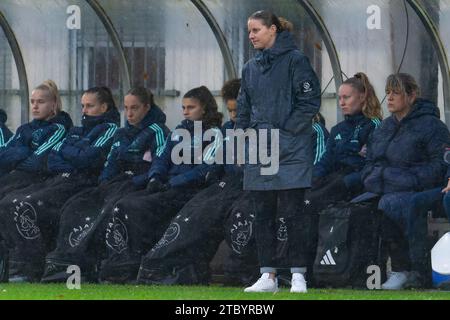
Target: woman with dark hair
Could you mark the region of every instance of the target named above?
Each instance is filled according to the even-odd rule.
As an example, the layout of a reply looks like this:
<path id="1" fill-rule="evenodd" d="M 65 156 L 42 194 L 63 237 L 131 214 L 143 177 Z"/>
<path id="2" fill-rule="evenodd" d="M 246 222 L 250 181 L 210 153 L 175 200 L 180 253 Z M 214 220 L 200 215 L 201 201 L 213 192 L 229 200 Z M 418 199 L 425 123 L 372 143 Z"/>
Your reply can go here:
<path id="1" fill-rule="evenodd" d="M 115 282 L 122 282 L 135 281 L 137 276 L 142 257 L 159 239 L 173 217 L 205 184 L 206 175 L 216 167 L 208 163 L 215 158 L 215 151 L 221 143 L 220 126 L 222 119 L 222 114 L 218 112 L 218 108 L 215 100 L 211 93 L 204 85 L 189 91 L 183 96 L 182 107 L 184 119 L 167 140 L 164 148 L 159 155 L 155 158 L 148 174 L 149 181 L 145 190 L 130 194 L 118 201 L 112 209 L 106 232 L 106 246 L 108 257 L 102 262 L 100 277 L 102 281 Z M 203 142 L 203 136 L 208 129 L 214 129 L 215 134 L 213 143 Z M 183 158 L 181 162 L 172 158 L 175 154 Z"/>
<path id="2" fill-rule="evenodd" d="M 426 219 L 420 219 L 411 208 L 411 200 L 418 192 L 440 186 L 445 173 L 446 167 L 443 158 L 445 147 L 449 141 L 449 131 L 443 122 L 439 120 L 439 110 L 432 102 L 419 98 L 420 91 L 415 79 L 409 74 L 400 73 L 391 75 L 387 78 L 386 89 L 388 108 L 392 115 L 383 121 L 380 127 L 373 134 L 368 144 L 367 153 L 367 163 L 362 172 L 362 177 L 366 191 L 382 195 L 377 207 L 383 212 L 382 235 L 383 245 L 391 259 L 392 270 L 382 288 L 388 290 L 397 290 L 407 287 L 423 287 L 425 283 L 426 247 Z"/>
<path id="3" fill-rule="evenodd" d="M 224 237 L 223 226 L 227 213 L 235 200 L 244 194 L 242 190 L 242 168 L 227 162 L 216 171 L 209 174 L 207 183 L 208 187 L 200 191 L 189 201 L 183 207 L 175 216 L 160 239 L 145 255 L 142 260 L 137 279 L 139 283 L 156 284 L 209 284 L 210 274 L 209 264 Z M 224 84 L 221 91 L 223 100 L 228 110 L 229 120 L 222 127 L 222 133 L 225 137 L 228 130 L 233 130 L 235 125 L 236 111 L 236 101 L 240 87 L 240 79 L 231 79 Z M 227 146 L 220 150 L 225 151 Z"/>
<path id="4" fill-rule="evenodd" d="M 4 110 L 0 109 L 0 148 L 6 145 L 9 140 L 13 135 L 13 134 L 6 125 L 7 118 L 7 114 L 6 113 Z"/>
<path id="5" fill-rule="evenodd" d="M 245 289 L 246 292 L 273 292 L 278 290 L 276 278 L 276 233 L 275 220 L 278 212 L 286 218 L 288 231 L 299 236 L 289 238 L 289 260 L 292 276 L 291 292 L 307 292 L 304 276 L 307 267 L 305 229 L 309 228 L 308 219 L 302 209 L 305 189 L 310 187 L 313 163 L 311 136 L 312 132 L 311 121 L 319 110 L 321 102 L 321 93 L 319 80 L 312 68 L 308 58 L 299 51 L 290 32 L 286 28 L 286 24 L 281 22 L 276 15 L 268 11 L 257 11 L 248 18 L 249 38 L 258 54 L 245 65 L 242 72 L 242 86 L 238 101 L 237 129 L 268 129 L 270 137 L 272 128 L 279 130 L 279 171 L 272 175 L 261 175 L 262 164 L 246 165 L 244 169 L 244 190 L 252 191 L 255 203 L 259 205 L 255 220 L 255 230 L 261 277 L 254 285 Z"/>
<path id="6" fill-rule="evenodd" d="M 97 277 L 96 272 L 96 266 L 103 252 L 104 234 L 107 220 L 112 207 L 116 201 L 137 189 L 143 189 L 147 180 L 147 173 L 154 158 L 161 153 L 168 130 L 165 124 L 166 116 L 154 102 L 151 93 L 145 88 L 139 87 L 129 90 L 124 98 L 125 112 L 127 119 L 126 127 L 117 131 L 99 179 L 100 185 L 85 190 L 70 199 L 61 210 L 61 219 L 55 249 L 46 256 L 45 272 L 41 282 L 58 282 L 65 281 L 69 275 L 66 272 L 68 265 L 78 265 L 83 271 L 83 279 L 89 281 L 95 281 Z"/>
<path id="7" fill-rule="evenodd" d="M 54 146 L 48 156 L 46 173 L 49 177 L 45 182 L 36 184 L 12 193 L 5 197 L 0 203 L 0 233 L 5 240 L 8 247 L 12 249 L 10 256 L 10 281 L 38 281 L 42 274 L 45 255 L 53 245 L 59 219 L 60 209 L 69 198 L 80 191 L 95 184 L 107 154 L 120 121 L 120 117 L 109 89 L 96 87 L 86 91 L 81 98 L 82 108 L 82 126 L 72 128 L 63 140 Z"/>

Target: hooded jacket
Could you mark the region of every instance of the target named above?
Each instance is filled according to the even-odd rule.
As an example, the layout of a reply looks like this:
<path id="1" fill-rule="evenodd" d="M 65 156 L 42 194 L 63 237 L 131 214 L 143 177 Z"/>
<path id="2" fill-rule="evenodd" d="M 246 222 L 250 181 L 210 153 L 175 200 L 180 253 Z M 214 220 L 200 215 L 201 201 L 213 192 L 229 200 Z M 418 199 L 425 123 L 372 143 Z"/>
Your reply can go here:
<path id="1" fill-rule="evenodd" d="M 408 115 L 399 122 L 393 115 L 383 121 L 379 129 L 375 130 L 368 144 L 367 157 L 367 162 L 361 174 L 366 191 L 381 194 L 396 192 L 407 192 L 420 191 L 441 185 L 446 168 L 443 158 L 444 151 L 450 140 L 449 132 L 445 124 L 439 120 L 439 109 L 429 101 L 422 99 L 417 99 Z"/>
<path id="2" fill-rule="evenodd" d="M 4 146 L 9 140 L 13 135 L 13 133 L 7 128 L 6 123 L 7 119 L 7 115 L 5 111 L 1 109 L 0 110 L 0 148 Z"/>
<path id="3" fill-rule="evenodd" d="M 360 113 L 355 115 L 346 116 L 344 121 L 339 123 L 331 129 L 330 138 L 327 143 L 326 150 L 322 158 L 316 165 L 313 173 L 315 177 L 324 177 L 334 172 L 341 171 L 348 173 L 361 171 L 365 164 L 365 158 L 359 154 L 364 145 L 366 145 L 372 132 L 381 124 L 381 120 L 377 119 L 369 119 Z"/>
<path id="4" fill-rule="evenodd" d="M 279 190 L 311 187 L 311 181 L 313 161 L 312 143 L 311 139 L 312 131 L 311 121 L 313 117 L 319 110 L 321 103 L 321 94 L 320 83 L 307 57 L 298 50 L 290 33 L 285 30 L 277 35 L 274 45 L 270 48 L 261 51 L 243 67 L 241 89 L 238 98 L 238 104 L 236 129 L 243 129 L 253 128 L 257 130 L 264 129 L 279 129 L 279 172 L 272 175 L 261 175 L 261 164 L 246 164 L 244 171 L 244 190 Z"/>
<path id="5" fill-rule="evenodd" d="M 67 132 L 73 125 L 71 118 L 66 112 L 62 111 L 56 116 L 49 120 L 34 120 L 19 127 L 14 135 L 4 147 L 0 148 L 0 174 L 5 174 L 15 169 L 25 171 L 37 173 L 46 173 L 47 157 L 53 147 L 63 139 Z"/>
<path id="6" fill-rule="evenodd" d="M 156 105 L 152 105 L 149 111 L 138 125 L 134 126 L 127 122 L 125 128 L 121 128 L 116 132 L 114 140 L 103 169 L 99 179 L 101 182 L 109 180 L 122 173 L 129 173 L 133 176 L 133 180 L 137 185 L 144 184 L 147 178 L 147 174 L 153 159 L 162 153 L 164 146 L 166 137 L 169 131 L 165 124 L 166 120 L 166 116 L 162 110 Z"/>
<path id="7" fill-rule="evenodd" d="M 318 122 L 312 124 L 312 138 L 314 161 L 315 166 L 322 158 L 327 150 L 326 147 L 329 136 L 329 132 L 328 131 L 323 123 Z M 235 128 L 235 123 L 231 120 L 222 125 L 222 133 L 225 138 L 223 147 L 224 153 L 224 162 L 226 159 L 226 143 L 225 143 L 228 139 L 226 136 L 226 130 L 231 130 Z M 238 166 L 233 164 L 229 164 L 225 163 L 224 168 L 225 173 L 230 174 L 242 174 L 243 169 L 242 166 Z M 237 151 L 237 147 L 236 145 L 234 153 L 236 158 Z"/>
<path id="8" fill-rule="evenodd" d="M 221 147 L 224 140 L 220 139 L 221 133 L 219 128 L 212 128 L 217 132 L 212 141 L 203 142 L 203 137 L 198 137 L 194 136 L 194 122 L 190 120 L 183 120 L 175 129 L 183 129 L 189 132 L 191 138 L 188 146 L 191 152 L 189 163 L 175 164 L 172 160 L 172 152 L 175 146 L 185 144 L 184 137 L 180 136 L 174 132 L 168 137 L 163 151 L 154 161 L 148 174 L 148 179 L 157 178 L 163 182 L 168 183 L 170 187 L 199 186 L 203 185 L 208 173 L 217 170 L 218 165 L 209 163 L 215 159 L 216 153 Z M 199 154 L 203 156 L 199 161 L 195 161 L 195 150 L 201 148 Z"/>
<path id="9" fill-rule="evenodd" d="M 82 119 L 82 127 L 73 127 L 69 132 L 64 140 L 54 146 L 48 157 L 48 169 L 50 173 L 68 173 L 79 172 L 86 173 L 98 176 L 102 168 L 112 144 L 114 135 L 120 124 L 120 113 L 114 108 L 98 116 L 90 116 L 84 115 Z"/>

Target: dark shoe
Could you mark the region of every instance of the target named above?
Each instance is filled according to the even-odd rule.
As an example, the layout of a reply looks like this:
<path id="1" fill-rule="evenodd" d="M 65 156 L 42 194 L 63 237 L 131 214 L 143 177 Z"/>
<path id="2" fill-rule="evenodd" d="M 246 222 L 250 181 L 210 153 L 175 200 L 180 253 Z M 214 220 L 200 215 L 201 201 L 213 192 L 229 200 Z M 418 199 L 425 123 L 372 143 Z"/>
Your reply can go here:
<path id="1" fill-rule="evenodd" d="M 27 276 L 23 275 L 14 275 L 9 278 L 9 283 L 29 283 L 33 281 Z"/>
<path id="2" fill-rule="evenodd" d="M 403 288 L 406 289 L 421 289 L 425 288 L 425 284 L 423 276 L 418 272 L 416 271 L 412 271 L 408 273 L 407 279 L 405 283 Z"/>
<path id="3" fill-rule="evenodd" d="M 8 282 L 9 272 L 9 252 L 3 241 L 0 241 L 0 283 L 7 282 Z"/>
<path id="4" fill-rule="evenodd" d="M 41 283 L 61 283 L 66 282 L 70 274 L 67 273 L 67 269 L 70 265 L 50 262 L 46 262 L 45 268 L 43 276 L 41 280 Z"/>
<path id="5" fill-rule="evenodd" d="M 73 264 L 65 263 L 61 263 L 51 262 L 47 261 L 45 268 L 44 273 L 40 282 L 43 283 L 65 283 L 73 273 L 67 273 L 68 267 Z M 81 276 L 81 282 L 86 283 L 95 283 L 99 281 L 97 280 L 98 276 L 97 267 L 93 267 L 89 269 L 85 268 L 80 270 Z"/>
<path id="6" fill-rule="evenodd" d="M 439 283 L 437 287 L 440 290 L 446 291 L 450 291 L 450 281 L 445 281 L 440 283 Z"/>
<path id="7" fill-rule="evenodd" d="M 29 282 L 34 283 L 39 282 L 42 274 L 42 267 L 24 262 L 14 261 L 10 259 L 9 262 L 9 268 L 8 281 L 16 283 Z"/>
<path id="8" fill-rule="evenodd" d="M 127 283 L 134 284 L 136 281 L 140 265 L 141 259 L 137 258 L 131 259 L 125 259 L 121 261 L 114 260 L 114 261 L 107 259 L 102 261 L 100 270 L 99 279 L 101 283 L 112 283 L 123 284 Z"/>
<path id="9" fill-rule="evenodd" d="M 204 268 L 202 268 L 193 264 L 188 264 L 184 266 L 177 266 L 170 269 L 164 268 L 156 268 L 148 269 L 142 266 L 140 268 L 137 278 L 137 282 L 141 284 L 158 285 L 209 285 L 210 272 Z"/>

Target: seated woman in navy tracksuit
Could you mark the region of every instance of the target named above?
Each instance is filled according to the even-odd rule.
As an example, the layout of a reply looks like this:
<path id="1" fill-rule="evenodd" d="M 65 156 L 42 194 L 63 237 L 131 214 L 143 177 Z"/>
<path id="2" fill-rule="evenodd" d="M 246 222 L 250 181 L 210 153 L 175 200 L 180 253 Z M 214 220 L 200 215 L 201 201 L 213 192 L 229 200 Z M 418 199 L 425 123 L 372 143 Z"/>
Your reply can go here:
<path id="1" fill-rule="evenodd" d="M 411 200 L 421 191 L 441 186 L 446 168 L 443 157 L 445 147 L 449 142 L 449 133 L 445 124 L 439 120 L 439 110 L 432 102 L 419 98 L 419 88 L 415 80 L 411 75 L 402 73 L 390 75 L 387 80 L 386 89 L 388 100 L 388 110 L 393 114 L 383 121 L 381 126 L 374 133 L 369 142 L 367 152 L 367 162 L 361 174 L 366 191 L 382 195 L 377 208 L 383 211 L 382 237 L 384 246 L 391 259 L 392 270 L 382 288 L 388 290 L 397 290 L 409 287 L 422 287 L 427 285 L 426 266 L 427 258 L 426 235 L 427 237 L 426 215 L 416 215 L 411 206 Z"/>
<path id="2" fill-rule="evenodd" d="M 7 117 L 7 115 L 5 111 L 1 109 L 0 110 L 0 148 L 4 146 L 9 140 L 13 135 L 13 134 L 6 125 Z"/>
<path id="3" fill-rule="evenodd" d="M 120 115 L 116 107 L 110 89 L 103 87 L 94 87 L 84 92 L 81 100 L 83 117 L 81 126 L 72 128 L 63 140 L 54 146 L 48 156 L 46 173 L 49 177 L 42 183 L 37 183 L 23 189 L 12 192 L 0 202 L 0 233 L 11 250 L 10 259 L 10 281 L 38 281 L 42 274 L 45 255 L 53 247 L 59 219 L 59 213 L 61 208 L 69 198 L 78 192 L 95 184 L 108 152 L 120 120 Z"/>
<path id="4" fill-rule="evenodd" d="M 208 284 L 210 276 L 209 264 L 220 244 L 224 240 L 223 225 L 227 214 L 234 201 L 244 194 L 242 187 L 242 169 L 236 165 L 227 163 L 223 166 L 218 166 L 217 171 L 209 174 L 207 182 L 208 186 L 199 192 L 190 200 L 184 206 L 173 218 L 163 235 L 152 248 L 148 248 L 142 261 L 137 279 L 139 283 L 162 284 Z M 240 79 L 231 79 L 224 84 L 221 91 L 223 100 L 228 110 L 229 120 L 222 125 L 222 134 L 225 138 L 228 130 L 233 130 L 235 125 L 237 103 L 236 101 L 240 87 Z M 226 152 L 225 146 L 221 151 Z M 222 159 L 226 161 L 226 154 Z M 224 144 L 228 140 L 224 138 Z"/>
<path id="5" fill-rule="evenodd" d="M 97 265 L 101 258 L 104 251 L 104 236 L 107 222 L 110 217 L 112 207 L 118 200 L 137 189 L 143 189 L 147 180 L 147 174 L 153 159 L 162 152 L 169 129 L 165 126 L 166 116 L 156 104 L 153 99 L 153 94 L 143 87 L 137 87 L 128 91 L 124 98 L 124 108 L 127 121 L 125 127 L 120 129 L 116 132 L 112 146 L 99 179 L 100 185 L 85 190 L 70 199 L 64 206 L 60 213 L 61 217 L 55 249 L 47 255 L 44 274 L 41 280 L 43 282 L 65 282 L 70 275 L 66 273 L 68 266 L 77 265 L 81 268 L 83 281 L 97 281 Z"/>
<path id="6" fill-rule="evenodd" d="M 381 123 L 382 115 L 381 106 L 372 86 L 367 77 L 364 73 L 358 73 L 353 77 L 348 79 L 339 87 L 339 104 L 345 119 L 336 125 L 331 129 L 325 152 L 319 161 L 315 165 L 313 173 L 313 190 L 321 189 L 324 196 L 338 197 L 336 200 L 344 200 L 348 194 L 354 194 L 362 190 L 362 185 L 360 181 L 359 172 L 363 168 L 365 160 L 365 148 L 370 135 Z M 326 189 L 336 188 L 338 186 L 339 194 L 327 194 Z"/>
<path id="7" fill-rule="evenodd" d="M 137 276 L 142 257 L 159 239 L 164 232 L 173 217 L 199 190 L 205 186 L 205 180 L 208 173 L 215 168 L 214 160 L 216 151 L 222 142 L 220 138 L 220 127 L 222 119 L 222 114 L 218 112 L 217 103 L 209 90 L 203 86 L 188 91 L 182 99 L 184 119 L 167 140 L 164 150 L 155 158 L 148 175 L 149 181 L 145 190 L 130 194 L 118 201 L 112 210 L 112 217 L 109 221 L 106 232 L 106 245 L 108 256 L 102 263 L 100 277 L 102 281 L 117 282 L 135 281 Z M 203 142 L 206 130 L 213 135 L 212 141 Z M 173 157 L 178 157 L 183 155 L 183 161 L 177 163 Z"/>
<path id="8" fill-rule="evenodd" d="M 370 136 L 381 123 L 382 116 L 381 105 L 366 74 L 360 72 L 343 82 L 338 91 L 340 107 L 345 119 L 332 128 L 326 146 L 325 151 L 319 161 L 315 162 L 313 173 L 312 188 L 305 193 L 305 204 L 304 208 L 311 220 L 310 226 L 303 231 L 308 235 L 304 238 L 309 240 L 309 264 L 313 263 L 316 251 L 318 235 L 318 213 L 329 205 L 344 200 L 349 200 L 363 190 L 360 178 L 360 172 L 364 166 L 365 160 L 365 148 Z"/>
<path id="9" fill-rule="evenodd" d="M 47 157 L 53 147 L 63 139 L 66 133 L 72 126 L 72 121 L 69 115 L 63 111 L 57 86 L 53 81 L 47 80 L 33 90 L 31 96 L 31 109 L 33 120 L 19 127 L 14 135 L 4 146 L 0 147 L 0 199 L 13 190 L 22 188 L 37 182 L 42 182 L 46 177 Z"/>

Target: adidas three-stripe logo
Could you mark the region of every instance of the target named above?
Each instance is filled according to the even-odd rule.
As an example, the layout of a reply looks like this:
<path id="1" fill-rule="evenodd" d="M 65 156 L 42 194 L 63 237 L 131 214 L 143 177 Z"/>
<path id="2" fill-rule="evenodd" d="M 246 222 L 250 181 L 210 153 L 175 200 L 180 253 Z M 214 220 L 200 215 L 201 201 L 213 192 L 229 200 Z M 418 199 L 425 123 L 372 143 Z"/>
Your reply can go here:
<path id="1" fill-rule="evenodd" d="M 336 265 L 336 263 L 332 255 L 330 250 L 328 250 L 322 259 L 320 263 L 322 265 Z"/>

